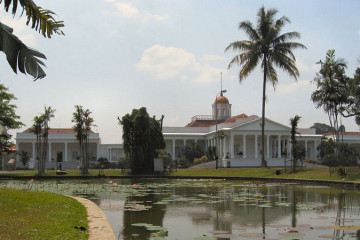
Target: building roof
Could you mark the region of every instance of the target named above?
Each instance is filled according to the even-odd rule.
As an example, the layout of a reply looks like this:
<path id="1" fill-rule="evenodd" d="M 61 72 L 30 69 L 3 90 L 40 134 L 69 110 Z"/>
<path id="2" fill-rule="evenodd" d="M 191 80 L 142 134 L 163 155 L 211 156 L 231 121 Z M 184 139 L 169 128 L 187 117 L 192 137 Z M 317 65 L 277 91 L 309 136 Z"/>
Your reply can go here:
<path id="1" fill-rule="evenodd" d="M 360 135 L 360 132 L 339 132 L 340 135 Z M 329 133 L 323 133 L 322 135 L 326 136 L 330 136 L 334 134 L 331 132 Z"/>
<path id="2" fill-rule="evenodd" d="M 187 124 L 185 127 L 208 127 L 212 126 L 216 124 L 216 120 L 197 120 L 193 121 Z M 220 122 L 219 120 L 218 123 Z"/>
<path id="3" fill-rule="evenodd" d="M 244 113 L 241 114 L 227 119 L 222 123 L 225 123 L 236 122 L 237 119 L 244 118 L 249 118 L 247 117 L 249 116 Z"/>
<path id="4" fill-rule="evenodd" d="M 217 97 L 215 100 L 214 104 L 222 103 L 229 104 L 229 100 L 224 96 L 221 94 L 221 96 Z"/>
<path id="5" fill-rule="evenodd" d="M 50 134 L 74 134 L 76 133 L 74 129 L 70 128 L 50 128 L 48 132 Z M 32 133 L 30 128 L 26 130 L 22 133 Z M 94 133 L 91 129 L 90 132 L 90 133 Z"/>

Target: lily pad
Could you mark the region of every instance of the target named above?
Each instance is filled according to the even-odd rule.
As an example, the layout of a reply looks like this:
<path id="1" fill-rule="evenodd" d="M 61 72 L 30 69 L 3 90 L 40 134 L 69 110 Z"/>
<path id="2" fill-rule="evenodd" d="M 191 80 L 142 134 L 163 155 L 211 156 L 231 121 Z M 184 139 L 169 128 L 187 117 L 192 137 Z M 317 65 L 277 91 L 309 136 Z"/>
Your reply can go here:
<path id="1" fill-rule="evenodd" d="M 353 225 L 343 226 L 335 225 L 330 227 L 333 229 L 340 230 L 360 230 L 360 225 Z"/>

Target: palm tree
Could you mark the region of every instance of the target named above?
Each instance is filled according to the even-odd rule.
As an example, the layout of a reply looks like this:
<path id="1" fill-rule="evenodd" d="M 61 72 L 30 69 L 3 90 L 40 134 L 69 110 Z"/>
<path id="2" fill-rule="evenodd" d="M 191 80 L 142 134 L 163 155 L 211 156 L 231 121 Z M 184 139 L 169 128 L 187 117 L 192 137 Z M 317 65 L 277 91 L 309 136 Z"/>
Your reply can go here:
<path id="1" fill-rule="evenodd" d="M 292 150 L 293 172 L 297 171 L 296 170 L 297 156 L 296 157 L 297 144 L 296 135 L 298 132 L 298 124 L 301 118 L 301 117 L 297 115 L 296 114 L 294 118 L 290 118 L 291 132 L 291 141 L 290 141 L 292 145 Z"/>
<path id="2" fill-rule="evenodd" d="M 18 70 L 25 74 L 27 73 L 34 77 L 34 80 L 44 78 L 46 75 L 41 66 L 46 66 L 39 58 L 46 59 L 46 56 L 34 49 L 28 47 L 19 39 L 13 34 L 13 29 L 6 25 L 0 22 L 0 51 L 4 52 L 7 58 L 9 64 L 16 74 Z M 10 1 L 0 1 L 0 4 L 4 3 L 4 9 L 8 12 L 10 8 L 12 13 L 15 17 L 19 4 L 22 8 L 22 11 L 25 12 L 27 19 L 27 26 L 31 21 L 31 27 L 40 33 L 46 38 L 50 38 L 55 33 L 64 35 L 60 28 L 64 27 L 63 21 L 55 21 L 54 17 L 55 13 L 49 10 L 44 9 L 38 6 L 31 0 L 14 0 Z"/>
<path id="3" fill-rule="evenodd" d="M 49 106 L 50 107 L 44 107 L 45 110 L 43 114 L 39 116 L 35 116 L 33 120 L 34 122 L 32 127 L 31 130 L 36 136 L 36 158 L 38 161 L 38 174 L 41 175 L 45 173 L 45 161 L 47 156 L 48 144 L 48 134 L 49 128 L 50 130 L 49 123 L 50 119 L 54 117 L 54 115 L 55 109 L 53 109 Z"/>
<path id="4" fill-rule="evenodd" d="M 239 29 L 244 30 L 248 36 L 249 40 L 236 41 L 229 44 L 225 50 L 226 51 L 231 49 L 238 53 L 231 61 L 228 66 L 229 69 L 235 64 L 239 65 L 241 68 L 239 75 L 240 84 L 245 77 L 246 77 L 254 70 L 260 61 L 263 72 L 263 84 L 262 107 L 262 149 L 261 153 L 262 159 L 262 166 L 266 168 L 267 164 L 264 155 L 264 141 L 265 116 L 266 84 L 269 80 L 275 88 L 278 78 L 275 70 L 275 66 L 283 70 L 296 79 L 299 75 L 298 69 L 296 67 L 295 62 L 296 60 L 292 50 L 299 48 L 307 49 L 303 44 L 295 42 L 290 42 L 289 40 L 300 38 L 300 34 L 297 32 L 288 32 L 281 35 L 281 31 L 285 24 L 291 22 L 288 18 L 283 16 L 275 21 L 275 16 L 278 11 L 275 9 L 270 9 L 266 11 L 264 7 L 261 7 L 258 12 L 257 17 L 257 25 L 255 29 L 250 21 L 242 21 L 239 25 Z"/>
<path id="5" fill-rule="evenodd" d="M 94 120 L 90 115 L 91 113 L 89 109 L 84 110 L 82 106 L 76 105 L 75 108 L 75 112 L 73 113 L 73 117 L 72 122 L 76 124 L 73 127 L 76 133 L 76 137 L 79 142 L 79 146 L 81 163 L 81 168 L 82 174 L 88 174 L 89 162 L 89 135 L 91 132 L 91 127 L 95 126 L 97 126 L 93 124 Z"/>

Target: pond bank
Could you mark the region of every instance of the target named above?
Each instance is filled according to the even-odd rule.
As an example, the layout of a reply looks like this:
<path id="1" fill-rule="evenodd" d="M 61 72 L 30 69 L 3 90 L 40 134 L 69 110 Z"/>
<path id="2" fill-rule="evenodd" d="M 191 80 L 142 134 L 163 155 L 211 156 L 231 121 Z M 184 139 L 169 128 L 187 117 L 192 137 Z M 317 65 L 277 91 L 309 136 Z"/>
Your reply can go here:
<path id="1" fill-rule="evenodd" d="M 112 229 L 105 215 L 101 209 L 93 202 L 87 199 L 78 197 L 68 196 L 75 199 L 81 203 L 83 205 L 84 205 L 87 211 L 88 224 L 89 236 L 88 240 L 104 240 L 102 239 L 110 240 L 114 240 L 116 239 Z"/>

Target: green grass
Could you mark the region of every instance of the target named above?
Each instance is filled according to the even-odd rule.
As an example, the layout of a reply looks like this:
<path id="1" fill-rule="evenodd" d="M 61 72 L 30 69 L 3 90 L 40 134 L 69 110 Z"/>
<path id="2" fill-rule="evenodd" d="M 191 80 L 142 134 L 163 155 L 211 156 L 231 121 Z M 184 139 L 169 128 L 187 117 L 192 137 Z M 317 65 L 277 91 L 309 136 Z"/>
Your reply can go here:
<path id="1" fill-rule="evenodd" d="M 315 167 L 313 168 L 304 168 L 294 173 L 289 173 L 289 168 L 286 174 L 283 168 L 230 168 L 208 169 L 179 169 L 171 173 L 170 176 L 199 177 L 243 177 L 266 178 L 281 178 L 300 179 L 317 180 L 340 181 L 344 181 L 342 176 L 335 174 L 329 175 L 329 168 Z M 33 170 L 24 171 L 0 172 L 0 177 L 22 177 L 20 176 L 34 177 L 37 175 L 37 171 Z M 103 173 L 108 177 L 126 176 L 128 172 L 124 172 L 118 169 L 105 169 Z M 349 174 L 345 177 L 345 181 L 351 181 L 360 182 L 360 172 Z M 58 176 L 59 178 L 76 177 L 82 176 L 79 170 L 67 170 L 68 174 L 62 176 Z M 57 176 L 55 170 L 47 170 L 44 176 Z M 97 176 L 99 172 L 96 170 L 89 170 L 89 176 Z M 277 170 L 281 170 L 281 174 L 276 176 L 275 172 Z"/>
<path id="2" fill-rule="evenodd" d="M 0 239 L 14 240 L 23 239 L 54 239 L 88 239 L 88 231 L 82 231 L 74 227 L 88 227 L 86 208 L 76 200 L 68 197 L 56 194 L 43 192 L 37 192 L 4 188 L 0 188 Z"/>
<path id="3" fill-rule="evenodd" d="M 328 168 L 305 168 L 294 173 L 289 172 L 285 173 L 283 168 L 221 168 L 219 169 L 180 169 L 177 171 L 172 173 L 172 175 L 177 176 L 200 176 L 209 177 L 213 176 L 222 177 L 243 177 L 266 178 L 280 178 L 317 180 L 339 181 L 343 181 L 343 177 L 342 177 L 337 174 L 333 174 L 330 176 Z M 345 176 L 345 181 L 353 181 L 360 182 L 360 173 Z M 275 170 L 281 170 L 281 175 L 276 175 Z"/>

